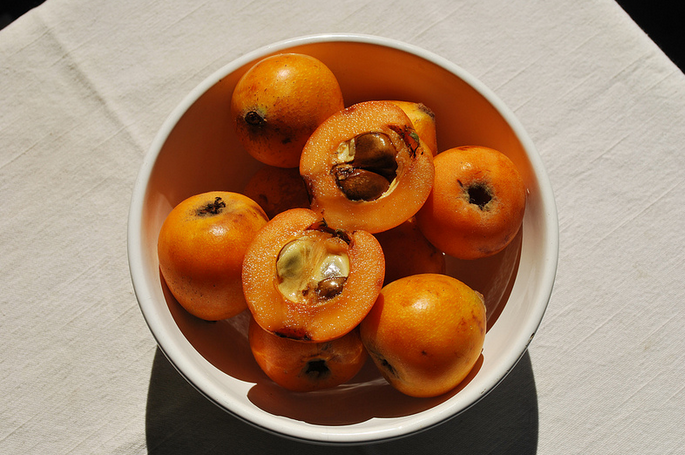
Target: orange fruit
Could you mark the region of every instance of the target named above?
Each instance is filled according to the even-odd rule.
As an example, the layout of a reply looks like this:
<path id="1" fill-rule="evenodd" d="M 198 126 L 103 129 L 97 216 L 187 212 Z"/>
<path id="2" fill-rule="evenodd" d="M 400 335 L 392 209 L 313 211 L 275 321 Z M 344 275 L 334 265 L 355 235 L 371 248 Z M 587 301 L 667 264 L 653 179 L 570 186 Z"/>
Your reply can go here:
<path id="1" fill-rule="evenodd" d="M 251 318 L 248 334 L 250 347 L 254 357 L 260 367 L 275 383 L 291 391 L 304 392 L 331 388 L 347 382 L 359 372 L 366 360 L 367 355 L 356 328 L 345 335 L 334 340 L 320 343 L 308 343 L 280 337 L 264 330 Z"/>
<path id="2" fill-rule="evenodd" d="M 429 242 L 419 229 L 413 217 L 398 226 L 375 235 L 382 247 L 385 259 L 385 285 L 402 277 L 423 273 L 445 273 L 446 269 L 445 255 Z"/>
<path id="3" fill-rule="evenodd" d="M 278 167 L 293 168 L 298 166 L 302 148 L 310 135 L 326 118 L 344 107 L 343 97 L 336 77 L 324 63 L 314 57 L 297 53 L 284 53 L 268 57 L 254 64 L 239 80 L 232 95 L 231 108 L 238 138 L 248 153 L 261 162 Z"/>
<path id="4" fill-rule="evenodd" d="M 416 217 L 420 229 L 429 241 L 447 254 L 462 259 L 476 259 L 493 255 L 504 249 L 513 239 L 521 228 L 526 202 L 526 190 L 524 182 L 515 165 L 506 155 L 492 148 L 477 146 L 464 146 L 450 149 L 440 153 L 435 159 L 435 178 L 432 192 Z"/>
<path id="5" fill-rule="evenodd" d="M 447 275 L 437 274 L 419 274 L 399 279 L 385 286 L 382 290 L 375 305 L 360 325 L 361 338 L 369 354 L 381 373 L 392 386 L 404 394 L 417 397 L 429 397 L 443 394 L 459 385 L 473 368 L 481 353 L 486 331 L 486 309 L 481 295 L 460 281 Z"/>
<path id="6" fill-rule="evenodd" d="M 171 293 L 186 310 L 197 317 L 211 321 L 229 318 L 243 311 L 247 306 L 242 290 L 242 278 L 241 273 L 243 257 L 248 246 L 259 229 L 267 223 L 267 216 L 257 203 L 242 194 L 228 192 L 208 192 L 189 197 L 173 208 L 164 221 L 158 237 L 158 256 L 161 273 Z"/>
<path id="7" fill-rule="evenodd" d="M 297 168 L 282 168 L 265 165 L 253 175 L 242 192 L 259 204 L 270 219 L 279 213 L 292 208 L 309 208 L 310 204 L 306 187 L 304 181 L 301 177 Z"/>

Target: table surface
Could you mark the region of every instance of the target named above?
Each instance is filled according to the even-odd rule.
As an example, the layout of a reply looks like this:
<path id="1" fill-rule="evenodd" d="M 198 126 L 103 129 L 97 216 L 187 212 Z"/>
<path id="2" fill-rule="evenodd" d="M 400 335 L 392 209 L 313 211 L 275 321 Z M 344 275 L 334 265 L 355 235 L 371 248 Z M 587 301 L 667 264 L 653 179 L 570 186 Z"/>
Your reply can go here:
<path id="1" fill-rule="evenodd" d="M 312 33 L 349 32 L 380 35 L 419 46 L 455 62 L 490 87 L 516 114 L 535 143 L 549 174 L 559 209 L 560 255 L 556 284 L 542 325 L 526 355 L 500 386 L 470 410 L 439 427 L 402 440 L 367 446 L 330 449 L 330 453 L 656 453 L 681 453 L 685 444 L 685 337 L 681 334 L 685 321 L 685 207 L 679 199 L 685 190 L 685 76 L 616 4 L 611 0 L 454 2 L 443 0 L 384 3 L 352 0 L 337 2 L 335 8 L 322 2 L 151 0 L 49 0 L 0 31 L 0 288 L 0 453 L 262 453 L 276 448 L 282 453 L 318 453 L 322 448 L 274 437 L 244 424 L 215 407 L 184 381 L 158 350 L 138 308 L 130 280 L 126 252 L 126 227 L 131 190 L 142 160 L 161 124 L 183 97 L 209 74 L 239 56 L 271 42 Z"/>

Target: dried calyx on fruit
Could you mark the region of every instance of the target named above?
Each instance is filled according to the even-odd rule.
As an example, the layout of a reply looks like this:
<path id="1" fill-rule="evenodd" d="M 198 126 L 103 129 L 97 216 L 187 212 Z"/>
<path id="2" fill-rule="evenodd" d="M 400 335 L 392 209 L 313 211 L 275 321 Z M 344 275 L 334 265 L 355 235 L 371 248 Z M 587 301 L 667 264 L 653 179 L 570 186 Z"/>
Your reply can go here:
<path id="1" fill-rule="evenodd" d="M 295 302 L 315 304 L 319 301 L 330 299 L 341 293 L 350 272 L 350 264 L 348 254 L 349 240 L 346 236 L 338 235 L 326 228 L 325 223 L 317 223 L 301 235 L 287 243 L 279 252 L 276 265 L 278 290 L 285 298 Z"/>

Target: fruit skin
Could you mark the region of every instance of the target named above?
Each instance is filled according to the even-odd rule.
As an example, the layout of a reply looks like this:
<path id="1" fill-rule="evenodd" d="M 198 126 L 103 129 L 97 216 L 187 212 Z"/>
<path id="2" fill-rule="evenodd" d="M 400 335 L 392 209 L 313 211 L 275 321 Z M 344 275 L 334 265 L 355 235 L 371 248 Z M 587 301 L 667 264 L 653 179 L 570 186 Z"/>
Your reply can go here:
<path id="1" fill-rule="evenodd" d="M 232 115 L 235 119 L 236 132 L 239 140 L 250 155 L 262 162 L 273 166 L 289 168 L 298 167 L 301 150 L 311 133 L 327 118 L 334 113 L 344 108 L 343 96 L 336 77 L 324 63 L 311 56 L 295 53 L 286 53 L 270 56 L 256 63 L 239 80 L 232 95 L 231 106 Z"/>
<path id="2" fill-rule="evenodd" d="M 282 168 L 265 165 L 256 172 L 248 182 L 243 191 L 244 194 L 252 199 L 260 205 L 270 219 L 279 213 L 292 208 L 309 208 L 310 204 L 306 186 L 297 168 Z"/>
<path id="3" fill-rule="evenodd" d="M 349 275 L 341 293 L 329 299 L 312 304 L 293 301 L 284 297 L 278 289 L 277 263 L 280 251 L 284 246 L 310 229 L 318 230 L 322 220 L 319 215 L 308 209 L 297 208 L 288 210 L 277 215 L 258 232 L 246 253 L 243 263 L 243 289 L 249 309 L 257 323 L 264 329 L 280 336 L 302 341 L 323 342 L 341 337 L 358 325 L 372 307 L 382 287 L 385 270 L 385 262 L 381 246 L 372 234 L 364 231 L 345 232 L 330 230 L 349 239 Z"/>
<path id="4" fill-rule="evenodd" d="M 514 163 L 504 154 L 494 149 L 480 146 L 464 146 L 443 151 L 434 160 L 436 174 L 432 193 L 416 216 L 419 228 L 430 242 L 447 254 L 462 259 L 476 259 L 491 256 L 503 250 L 514 238 L 521 227 L 526 205 L 526 190 L 524 182 Z"/>
<path id="5" fill-rule="evenodd" d="M 374 234 L 397 226 L 415 215 L 430 193 L 434 177 L 433 156 L 419 141 L 410 120 L 401 108 L 388 101 L 366 101 L 351 106 L 329 117 L 311 136 L 303 149 L 300 164 L 300 173 L 306 182 L 311 201 L 311 208 L 325 218 L 331 227 L 349 230 L 364 230 Z M 376 200 L 352 200 L 341 190 L 332 171 L 335 167 L 340 144 L 369 132 L 377 132 L 389 135 L 396 150 L 397 176 L 386 192 Z"/>
<path id="6" fill-rule="evenodd" d="M 372 310 L 360 325 L 361 338 L 368 352 L 381 373 L 394 388 L 407 395 L 417 397 L 429 397 L 441 395 L 457 386 L 470 372 L 481 354 L 486 331 L 486 309 L 481 295 L 460 281 L 447 275 L 435 274 L 419 274 L 397 280 L 385 286 Z"/>
<path id="7" fill-rule="evenodd" d="M 393 103 L 400 106 L 410 119 L 417 133 L 426 146 L 431 152 L 434 157 L 438 152 L 437 143 L 437 132 L 435 114 L 431 109 L 422 103 L 417 102 L 394 100 L 389 100 Z"/>
<path id="8" fill-rule="evenodd" d="M 384 285 L 403 277 L 421 273 L 446 273 L 445 255 L 428 241 L 419 229 L 413 217 L 400 225 L 390 230 L 375 234 L 383 250 L 385 258 L 385 276 Z"/>
<path id="9" fill-rule="evenodd" d="M 321 343 L 307 343 L 280 337 L 264 330 L 251 318 L 248 333 L 250 347 L 254 357 L 261 369 L 278 385 L 294 392 L 306 392 L 331 388 L 351 380 L 361 369 L 368 357 L 357 328 L 338 339 Z"/>
<path id="10" fill-rule="evenodd" d="M 268 220 L 266 214 L 256 203 L 242 194 L 216 191 L 194 195 L 181 202 L 168 214 L 161 228 L 158 239 L 158 255 L 161 273 L 172 294 L 187 311 L 199 318 L 212 321 L 230 318 L 246 309 L 246 304 L 242 291 L 241 267 L 244 254 L 256 233 Z"/>

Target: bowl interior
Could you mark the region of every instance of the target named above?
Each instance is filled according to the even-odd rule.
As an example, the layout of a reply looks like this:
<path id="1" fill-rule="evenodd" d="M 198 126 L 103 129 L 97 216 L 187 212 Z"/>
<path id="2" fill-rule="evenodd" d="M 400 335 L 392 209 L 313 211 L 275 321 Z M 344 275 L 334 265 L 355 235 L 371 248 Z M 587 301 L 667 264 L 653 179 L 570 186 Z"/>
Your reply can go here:
<path id="1" fill-rule="evenodd" d="M 330 36 L 291 40 L 256 51 L 221 69 L 192 92 L 168 119 L 147 156 L 133 195 L 129 233 L 129 252 L 133 282 L 144 317 L 161 348 L 177 369 L 212 401 L 246 421 L 282 435 L 320 442 L 358 442 L 396 437 L 436 424 L 473 404 L 500 381 L 521 357 L 537 328 L 549 298 L 556 265 L 556 214 L 546 178 L 538 157 L 516 120 L 494 95 L 460 68 L 431 54 L 398 43 L 366 37 Z M 480 261 L 448 260 L 448 272 L 484 294 L 488 310 L 488 332 L 480 361 L 466 380 L 455 390 L 439 398 L 417 399 L 404 396 L 387 385 L 369 361 L 355 380 L 334 389 L 306 394 L 289 393 L 275 385 L 261 372 L 250 352 L 246 336 L 248 314 L 211 324 L 192 317 L 179 306 L 160 278 L 156 252 L 157 236 L 162 223 L 171 208 L 190 195 L 211 190 L 241 191 L 253 173 L 262 166 L 244 151 L 236 139 L 229 114 L 230 97 L 237 80 L 253 63 L 269 54 L 288 51 L 310 54 L 327 64 L 338 78 L 347 104 L 374 99 L 418 100 L 430 107 L 436 114 L 439 150 L 462 145 L 486 145 L 506 153 L 520 169 L 529 192 L 523 227 L 515 241 L 500 254 Z"/>

